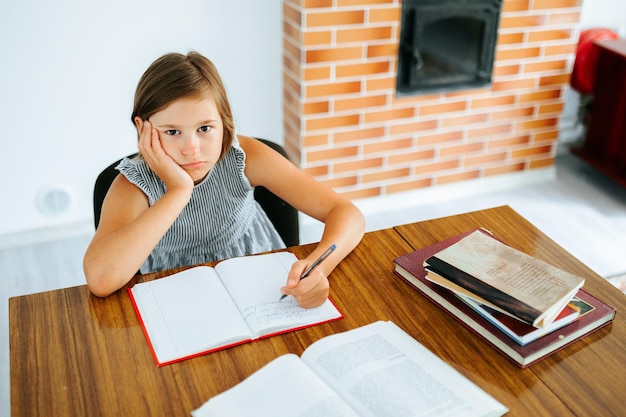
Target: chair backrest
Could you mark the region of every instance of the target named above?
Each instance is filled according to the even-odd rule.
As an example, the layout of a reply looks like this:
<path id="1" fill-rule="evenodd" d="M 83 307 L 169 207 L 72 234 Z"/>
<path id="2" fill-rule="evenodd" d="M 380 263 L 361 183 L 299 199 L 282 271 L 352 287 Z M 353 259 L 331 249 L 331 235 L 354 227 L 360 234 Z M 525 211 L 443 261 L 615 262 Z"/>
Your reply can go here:
<path id="1" fill-rule="evenodd" d="M 299 219 L 297 210 L 272 193 L 264 187 L 256 187 L 254 193 L 255 200 L 257 201 L 266 213 L 287 247 L 299 245 Z M 103 170 L 96 179 L 93 197 L 94 225 L 96 229 L 99 223 L 102 205 L 105 197 L 114 179 L 119 173 L 115 168 L 121 160 L 121 158 Z M 282 155 L 287 159 L 287 154 L 282 146 L 268 140 L 257 138 L 260 141 L 271 147 Z M 129 155 L 130 158 L 135 155 Z"/>

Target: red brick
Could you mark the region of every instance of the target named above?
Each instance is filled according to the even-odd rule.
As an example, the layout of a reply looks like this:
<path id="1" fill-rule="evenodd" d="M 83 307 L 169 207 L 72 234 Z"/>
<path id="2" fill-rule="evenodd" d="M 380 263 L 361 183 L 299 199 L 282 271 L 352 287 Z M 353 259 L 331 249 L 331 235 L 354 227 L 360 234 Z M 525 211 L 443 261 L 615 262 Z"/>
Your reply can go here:
<path id="1" fill-rule="evenodd" d="M 348 199 L 352 200 L 366 198 L 370 198 L 375 197 L 381 195 L 381 187 L 372 187 L 374 188 L 369 188 L 353 191 L 341 192 L 340 194 Z"/>
<path id="2" fill-rule="evenodd" d="M 403 138 L 405 139 L 389 140 L 380 140 L 376 142 L 364 145 L 363 149 L 363 153 L 367 155 L 373 153 L 389 153 L 394 151 L 407 150 L 411 150 L 414 141 L 410 138 Z"/>
<path id="3" fill-rule="evenodd" d="M 463 131 L 454 131 L 456 132 L 441 133 L 430 135 L 418 136 L 418 145 L 430 145 L 434 144 L 452 142 L 461 140 L 463 137 Z"/>
<path id="4" fill-rule="evenodd" d="M 381 74 L 388 73 L 390 69 L 390 63 L 387 61 L 382 61 L 378 62 L 372 62 L 356 64 L 342 65 L 337 65 L 336 70 L 336 76 L 339 78 L 348 77 L 363 76 L 375 74 Z"/>
<path id="5" fill-rule="evenodd" d="M 497 139 L 489 141 L 488 147 L 491 149 L 504 148 L 508 149 L 512 147 L 523 145 L 530 143 L 530 139 L 529 135 L 521 135 L 523 136 L 506 137 L 508 138 Z"/>
<path id="6" fill-rule="evenodd" d="M 362 180 L 364 183 L 377 182 L 396 179 L 405 178 L 409 176 L 410 172 L 409 168 L 403 168 L 399 169 L 385 171 L 385 170 L 375 173 L 365 174 L 362 176 Z"/>
<path id="7" fill-rule="evenodd" d="M 412 180 L 411 181 L 403 182 L 392 184 L 387 185 L 385 188 L 387 194 L 392 194 L 396 193 L 409 191 L 417 189 L 424 188 L 428 187 L 432 185 L 432 181 L 429 177 L 424 179 Z"/>
<path id="8" fill-rule="evenodd" d="M 320 181 L 325 185 L 329 187 L 334 189 L 344 187 L 354 186 L 358 184 L 357 176 L 355 174 L 354 176 L 334 178 Z"/>
<path id="9" fill-rule="evenodd" d="M 371 111 L 366 113 L 364 117 L 364 123 L 372 123 L 384 121 L 394 121 L 400 119 L 412 118 L 415 114 L 415 109 L 411 107 L 412 108 L 403 108 L 381 111 Z"/>
<path id="10" fill-rule="evenodd" d="M 419 111 L 419 116 L 440 115 L 444 113 L 454 112 L 461 111 L 465 110 L 467 106 L 467 102 L 463 101 L 457 102 L 449 102 L 440 104 L 426 105 L 420 106 Z"/>
<path id="11" fill-rule="evenodd" d="M 316 130 L 329 129 L 333 128 L 349 126 L 358 125 L 359 121 L 359 115 L 345 115 L 343 116 L 337 116 L 320 118 L 312 119 L 307 119 L 305 122 L 305 128 L 307 131 Z"/>
<path id="12" fill-rule="evenodd" d="M 465 166 L 474 166 L 488 164 L 492 163 L 497 162 L 505 161 L 507 156 L 506 152 L 500 152 L 496 153 L 486 154 L 474 156 L 466 156 L 464 162 Z"/>
<path id="13" fill-rule="evenodd" d="M 549 127 L 555 126 L 559 123 L 557 118 L 548 118 L 546 119 L 537 119 L 524 122 L 520 122 L 516 124 L 517 128 L 523 130 L 530 130 Z"/>
<path id="14" fill-rule="evenodd" d="M 438 128 L 438 122 L 435 120 L 427 120 L 429 121 L 424 121 L 408 123 L 394 123 L 390 128 L 390 133 L 393 135 L 405 133 L 414 133 L 422 131 L 432 130 Z"/>
<path id="15" fill-rule="evenodd" d="M 503 2 L 502 8 L 502 12 L 505 13 L 510 12 L 514 12 L 527 11 L 529 7 L 529 0 L 508 0 Z"/>
<path id="16" fill-rule="evenodd" d="M 310 163 L 320 161 L 330 161 L 334 159 L 349 157 L 355 157 L 358 153 L 358 149 L 355 145 L 351 147 L 337 147 L 330 149 L 326 149 L 318 151 L 308 151 L 306 156 L 306 162 Z"/>
<path id="17" fill-rule="evenodd" d="M 559 131 L 558 129 L 555 129 L 550 131 L 535 133 L 533 143 L 546 142 L 553 142 L 557 140 L 558 140 L 559 135 Z"/>
<path id="18" fill-rule="evenodd" d="M 306 52 L 306 57 L 305 59 L 306 63 L 329 62 L 356 59 L 361 57 L 363 53 L 363 47 L 355 46 L 353 47 L 335 48 L 327 49 L 311 50 Z"/>
<path id="19" fill-rule="evenodd" d="M 312 12 L 307 14 L 306 19 L 306 27 L 321 27 L 326 26 L 330 27 L 342 25 L 357 24 L 363 24 L 365 20 L 365 10 L 354 10 L 352 11 L 340 11 L 318 12 Z"/>
<path id="20" fill-rule="evenodd" d="M 390 22 L 395 24 L 399 24 L 401 17 L 401 7 L 400 6 L 392 8 L 387 7 L 383 8 L 378 8 L 372 7 L 369 11 L 369 22 L 372 23 Z M 392 1 L 386 1 L 385 3 L 395 3 Z"/>
<path id="21" fill-rule="evenodd" d="M 334 134 L 334 140 L 336 143 L 367 139 L 378 138 L 382 138 L 385 131 L 383 127 L 377 127 L 373 128 L 363 129 L 338 132 Z"/>
<path id="22" fill-rule="evenodd" d="M 529 166 L 530 169 L 535 169 L 549 167 L 554 165 L 554 158 L 552 157 L 548 157 L 546 158 L 542 158 L 530 161 Z"/>
<path id="23" fill-rule="evenodd" d="M 519 15 L 513 16 L 503 15 L 500 20 L 500 29 L 519 28 L 538 27 L 544 24 L 547 18 L 543 15 Z"/>
<path id="24" fill-rule="evenodd" d="M 529 148 L 516 150 L 512 151 L 511 156 L 513 158 L 523 158 L 531 156 L 543 155 L 550 154 L 552 150 L 552 146 L 538 146 Z"/>
<path id="25" fill-rule="evenodd" d="M 473 153 L 481 151 L 483 148 L 483 142 L 477 142 L 475 143 L 464 144 L 452 146 L 442 146 L 439 153 L 440 157 L 459 156 L 463 156 L 469 153 Z"/>
<path id="26" fill-rule="evenodd" d="M 304 8 L 308 9 L 313 8 L 322 8 L 331 7 L 332 5 L 332 1 L 334 0 L 304 0 Z"/>
<path id="27" fill-rule="evenodd" d="M 454 117 L 449 117 L 443 118 L 441 123 L 443 127 L 461 126 L 465 126 L 484 122 L 488 120 L 488 114 L 484 113 L 480 113 L 476 114 Z"/>
<path id="28" fill-rule="evenodd" d="M 532 9 L 536 10 L 543 9 L 548 9 L 569 8 L 580 7 L 582 4 L 582 0 L 534 0 Z"/>
<path id="29" fill-rule="evenodd" d="M 351 172 L 363 170 L 370 170 L 374 168 L 378 168 L 382 167 L 383 163 L 382 157 L 377 157 L 373 158 L 367 159 L 362 159 L 355 161 L 346 162 L 340 163 L 335 163 L 333 171 L 337 173 L 342 172 Z"/>
<path id="30" fill-rule="evenodd" d="M 303 113 L 304 115 L 324 113 L 328 113 L 329 109 L 329 101 L 321 101 L 319 102 L 313 102 L 305 103 L 303 107 Z"/>
<path id="31" fill-rule="evenodd" d="M 473 129 L 468 132 L 468 138 L 472 139 L 473 138 L 477 138 L 490 136 L 502 134 L 510 132 L 512 127 L 510 123 L 506 123 L 501 125 L 493 125 L 486 127 Z"/>
<path id="32" fill-rule="evenodd" d="M 353 82 L 342 82 L 326 84 L 321 84 L 313 85 L 306 87 L 306 94 L 305 92 L 307 98 L 312 98 L 316 97 L 321 98 L 338 95 L 345 94 L 356 93 L 360 92 L 361 88 L 361 83 L 357 81 Z"/>
<path id="33" fill-rule="evenodd" d="M 473 171 L 465 172 L 455 174 L 445 175 L 440 176 L 435 178 L 435 184 L 440 185 L 450 183 L 465 181 L 475 179 L 479 177 L 480 173 L 477 169 Z"/>
<path id="34" fill-rule="evenodd" d="M 572 36 L 571 30 L 561 30 L 554 29 L 550 30 L 546 30 L 530 32 L 528 35 L 528 42 L 541 42 L 568 39 Z"/>
<path id="35" fill-rule="evenodd" d="M 521 47 L 519 48 L 510 49 L 502 50 L 496 50 L 496 60 L 500 63 L 507 60 L 519 60 L 527 58 L 534 58 L 540 56 L 541 50 L 539 47 Z"/>
<path id="36" fill-rule="evenodd" d="M 488 98 L 480 99 L 473 99 L 470 104 L 471 109 L 482 109 L 487 107 L 506 106 L 511 105 L 515 103 L 515 95 L 506 95 L 504 96 L 493 96 Z"/>
<path id="37" fill-rule="evenodd" d="M 495 167 L 491 167 L 484 170 L 484 176 L 490 176 L 506 174 L 510 173 L 523 171 L 525 167 L 525 163 L 514 163 L 516 164 L 511 164 Z"/>
<path id="38" fill-rule="evenodd" d="M 337 30 L 336 39 L 338 44 L 356 42 L 379 41 L 391 38 L 392 31 L 390 26 L 386 26 L 382 27 L 373 27 L 353 29 Z"/>
<path id="39" fill-rule="evenodd" d="M 431 160 L 435 157 L 435 153 L 433 149 L 426 149 L 422 150 L 394 155 L 390 155 L 388 158 L 388 162 L 390 165 L 410 163 L 413 162 L 427 160 Z"/>
<path id="40" fill-rule="evenodd" d="M 434 173 L 439 171 L 443 171 L 457 168 L 460 166 L 460 162 L 457 160 L 453 160 L 449 161 L 441 161 L 423 165 L 417 166 L 413 169 L 415 174 L 423 174 Z"/>
<path id="41" fill-rule="evenodd" d="M 337 0 L 337 7 L 356 6 L 376 5 L 385 4 L 393 4 L 395 0 Z"/>
<path id="42" fill-rule="evenodd" d="M 335 111 L 354 110 L 361 110 L 369 107 L 373 107 L 384 106 L 387 101 L 387 96 L 383 95 L 377 95 L 375 96 L 369 96 L 347 99 L 337 99 L 335 102 L 333 107 Z"/>

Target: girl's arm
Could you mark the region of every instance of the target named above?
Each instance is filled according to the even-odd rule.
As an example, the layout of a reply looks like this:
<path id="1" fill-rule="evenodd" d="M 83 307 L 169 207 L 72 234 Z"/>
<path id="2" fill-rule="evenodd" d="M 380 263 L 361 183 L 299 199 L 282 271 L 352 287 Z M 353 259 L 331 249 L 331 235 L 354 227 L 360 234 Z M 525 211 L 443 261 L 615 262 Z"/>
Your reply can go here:
<path id="1" fill-rule="evenodd" d="M 107 296 L 124 286 L 135 274 L 159 241 L 176 219 L 190 199 L 193 188 L 193 181 L 189 175 L 164 153 L 160 145 L 158 133 L 147 121 L 140 129 L 139 149 L 153 169 L 157 168 L 161 177 L 167 180 L 167 192 L 150 208 L 145 194 L 122 175 L 118 175 L 112 184 L 103 202 L 100 222 L 93 238 L 84 256 L 83 265 L 88 287 L 92 293 L 98 296 Z"/>
<path id="2" fill-rule="evenodd" d="M 169 191 L 152 206 L 148 207 L 147 196 L 122 175 L 117 175 L 103 203 L 100 223 L 84 256 L 83 265 L 88 287 L 93 294 L 102 297 L 107 296 L 124 286 L 134 275 L 188 202 L 190 194 L 179 190 Z"/>
<path id="3" fill-rule="evenodd" d="M 324 230 L 320 241 L 314 251 L 305 258 L 295 263 L 290 272 L 286 286 L 282 288 L 283 293 L 294 296 L 303 307 L 311 307 L 319 305 L 325 301 L 328 296 L 329 284 L 327 278 L 334 269 L 359 243 L 364 233 L 365 221 L 361 212 L 351 201 L 341 196 L 328 187 L 318 182 L 275 151 L 259 141 L 239 135 L 240 144 L 246 153 L 246 175 L 253 186 L 263 186 L 287 202 L 298 210 L 324 223 Z M 309 275 L 307 279 L 299 282 L 299 278 L 305 268 L 326 251 L 333 243 L 337 245 L 337 249 Z"/>

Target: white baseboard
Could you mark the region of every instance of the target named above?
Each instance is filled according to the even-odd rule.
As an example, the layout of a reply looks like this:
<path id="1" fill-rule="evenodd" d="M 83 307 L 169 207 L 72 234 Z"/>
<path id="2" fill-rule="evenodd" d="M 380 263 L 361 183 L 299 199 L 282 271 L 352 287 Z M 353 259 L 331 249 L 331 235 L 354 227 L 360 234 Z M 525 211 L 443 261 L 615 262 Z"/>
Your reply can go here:
<path id="1" fill-rule="evenodd" d="M 82 221 L 78 222 L 70 223 L 44 228 L 28 230 L 4 234 L 0 235 L 0 249 L 30 245 L 78 237 L 91 237 L 94 232 L 94 228 L 93 221 Z"/>

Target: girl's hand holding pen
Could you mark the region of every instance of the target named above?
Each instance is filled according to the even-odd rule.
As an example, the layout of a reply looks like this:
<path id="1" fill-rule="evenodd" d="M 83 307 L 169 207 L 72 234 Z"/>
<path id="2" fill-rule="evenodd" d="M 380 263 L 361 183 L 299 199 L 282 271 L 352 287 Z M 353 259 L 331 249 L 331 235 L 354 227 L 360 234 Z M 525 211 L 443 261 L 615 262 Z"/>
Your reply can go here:
<path id="1" fill-rule="evenodd" d="M 312 270 L 306 279 L 300 279 L 308 264 L 306 260 L 299 260 L 293 264 L 288 277 L 287 284 L 281 288 L 281 292 L 285 295 L 294 297 L 303 308 L 314 308 L 324 303 L 329 295 L 329 289 L 330 285 L 327 277 L 319 267 Z"/>
<path id="2" fill-rule="evenodd" d="M 336 244 L 333 244 L 318 258 L 312 263 L 305 267 L 301 266 L 308 263 L 302 260 L 294 263 L 288 277 L 287 285 L 280 290 L 284 293 L 279 300 L 283 299 L 288 295 L 293 295 L 302 307 L 307 308 L 311 308 L 319 306 L 328 298 L 329 292 L 329 284 L 327 276 L 320 272 L 318 266 L 337 248 Z M 314 282 L 309 285 L 301 285 L 302 281 L 311 276 Z M 287 290 L 294 288 L 300 291 L 292 292 Z"/>

